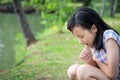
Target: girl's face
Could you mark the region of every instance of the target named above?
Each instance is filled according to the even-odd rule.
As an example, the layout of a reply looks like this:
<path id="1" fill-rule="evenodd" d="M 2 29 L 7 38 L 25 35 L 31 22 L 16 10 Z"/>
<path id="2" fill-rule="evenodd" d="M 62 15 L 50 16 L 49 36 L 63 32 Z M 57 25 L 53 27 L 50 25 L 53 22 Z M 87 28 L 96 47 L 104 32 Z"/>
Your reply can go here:
<path id="1" fill-rule="evenodd" d="M 87 45 L 87 46 L 92 48 L 94 46 L 93 43 L 96 35 L 97 29 L 95 25 L 92 25 L 92 28 L 89 30 L 85 29 L 80 26 L 79 27 L 77 26 L 74 27 L 72 31 L 75 36 L 79 38 L 77 39 L 79 39 L 81 44 L 86 45 Z"/>

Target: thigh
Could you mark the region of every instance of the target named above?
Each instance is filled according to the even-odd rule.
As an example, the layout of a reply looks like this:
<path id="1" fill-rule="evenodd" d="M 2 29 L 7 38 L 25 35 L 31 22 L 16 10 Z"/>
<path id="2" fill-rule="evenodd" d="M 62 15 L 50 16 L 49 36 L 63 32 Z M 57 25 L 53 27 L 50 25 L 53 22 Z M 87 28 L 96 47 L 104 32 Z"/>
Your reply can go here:
<path id="1" fill-rule="evenodd" d="M 78 80 L 110 80 L 99 68 L 92 66 L 88 64 L 86 64 L 79 66 L 79 67 L 77 71 L 77 76 Z"/>

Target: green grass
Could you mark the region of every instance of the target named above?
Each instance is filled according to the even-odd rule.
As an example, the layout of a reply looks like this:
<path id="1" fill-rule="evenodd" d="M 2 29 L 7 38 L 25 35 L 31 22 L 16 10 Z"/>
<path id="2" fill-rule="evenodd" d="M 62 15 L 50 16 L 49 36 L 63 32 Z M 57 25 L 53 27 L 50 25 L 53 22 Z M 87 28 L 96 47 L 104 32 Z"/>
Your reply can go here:
<path id="1" fill-rule="evenodd" d="M 73 35 L 69 32 L 65 32 L 67 33 L 56 33 L 46 36 L 39 40 L 39 42 L 32 46 L 28 48 L 28 51 L 31 52 L 32 55 L 25 59 L 25 62 L 22 64 L 9 70 L 8 71 L 1 74 L 0 79 L 3 80 L 47 80 L 44 78 L 48 78 L 48 80 L 67 80 L 67 78 L 66 71 L 68 67 L 72 64 L 76 63 L 80 63 L 79 56 L 80 50 L 81 52 L 82 47 L 79 43 L 76 38 L 73 38 Z"/>
<path id="2" fill-rule="evenodd" d="M 29 54 L 29 56 L 25 57 L 23 63 L 19 65 L 9 69 L 5 71 L 0 74 L 0 80 L 68 80 L 66 72 L 68 67 L 73 64 L 76 63 L 82 63 L 80 64 L 84 63 L 79 59 L 79 55 L 83 47 L 83 46 L 79 44 L 78 40 L 69 32 L 66 29 L 64 33 L 53 33 L 48 35 L 44 35 L 44 36 L 39 38 L 38 37 L 39 41 L 33 45 L 29 46 L 31 47 L 26 48 L 23 43 L 16 43 L 20 46 L 16 46 L 17 50 L 16 48 L 17 52 L 15 53 L 20 53 L 24 55 L 27 51 L 27 54 Z M 112 18 L 105 18 L 106 22 L 111 25 L 120 33 L 120 28 L 119 24 L 120 18 L 110 19 Z M 18 36 L 20 36 L 19 34 Z M 19 59 L 19 56 L 18 57 Z"/>

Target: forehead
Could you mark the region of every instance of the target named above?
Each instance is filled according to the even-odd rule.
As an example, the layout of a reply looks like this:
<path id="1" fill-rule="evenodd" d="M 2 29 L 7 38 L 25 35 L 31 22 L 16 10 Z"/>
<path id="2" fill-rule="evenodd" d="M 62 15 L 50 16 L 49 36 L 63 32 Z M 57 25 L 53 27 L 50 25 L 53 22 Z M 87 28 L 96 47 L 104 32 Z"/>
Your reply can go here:
<path id="1" fill-rule="evenodd" d="M 80 34 L 85 33 L 83 32 L 86 30 L 81 27 L 79 27 L 75 26 L 72 31 L 74 35 L 75 34 Z"/>

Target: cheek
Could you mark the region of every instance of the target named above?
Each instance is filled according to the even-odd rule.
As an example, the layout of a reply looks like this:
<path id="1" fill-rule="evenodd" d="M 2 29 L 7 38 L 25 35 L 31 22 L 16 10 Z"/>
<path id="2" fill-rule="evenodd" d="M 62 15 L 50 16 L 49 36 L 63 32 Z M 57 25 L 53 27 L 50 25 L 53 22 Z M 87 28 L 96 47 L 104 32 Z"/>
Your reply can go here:
<path id="1" fill-rule="evenodd" d="M 86 41 L 92 43 L 93 43 L 94 39 L 94 35 L 90 34 L 87 38 Z"/>

